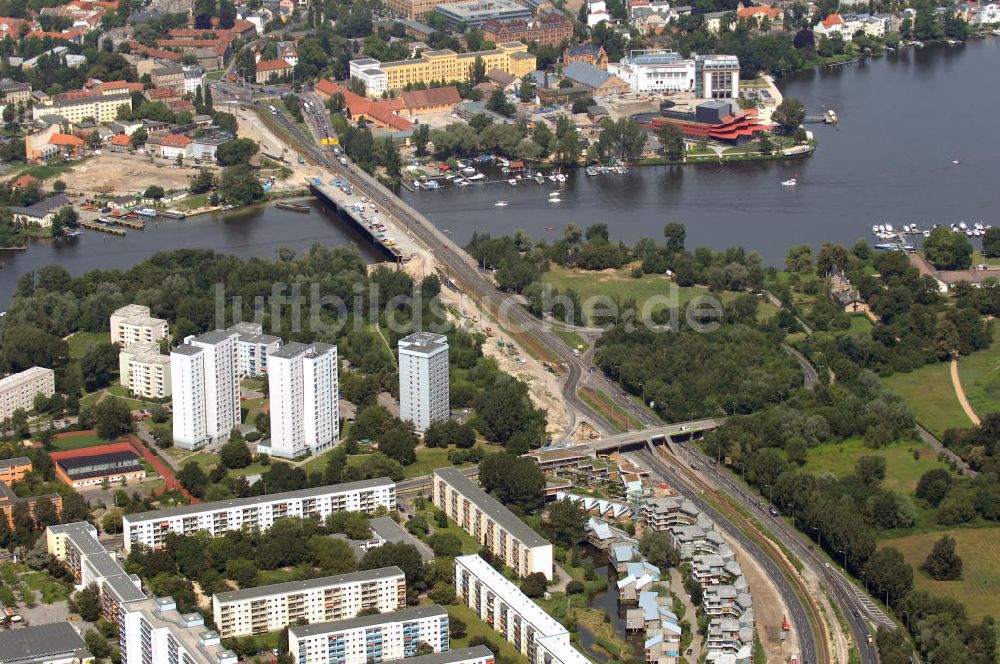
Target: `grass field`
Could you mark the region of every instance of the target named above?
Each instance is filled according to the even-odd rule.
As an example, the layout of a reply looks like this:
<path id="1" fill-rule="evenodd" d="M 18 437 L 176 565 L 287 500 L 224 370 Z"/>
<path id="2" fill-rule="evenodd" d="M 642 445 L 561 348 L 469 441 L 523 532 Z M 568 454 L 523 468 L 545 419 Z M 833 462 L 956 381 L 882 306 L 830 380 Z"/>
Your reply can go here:
<path id="1" fill-rule="evenodd" d="M 460 639 L 452 639 L 450 645 L 451 650 L 467 647 L 470 639 L 475 636 L 487 637 L 491 643 L 499 646 L 499 652 L 495 653 L 520 664 L 529 661 L 496 631 L 494 630 L 470 608 L 461 604 L 456 604 L 444 607 L 450 617 L 456 617 L 462 620 L 467 626 L 467 635 Z"/>
<path id="2" fill-rule="evenodd" d="M 589 344 L 576 332 L 563 330 L 554 329 L 553 331 L 569 346 L 572 348 L 578 348 L 582 345 L 581 352 L 589 348 Z"/>
<path id="3" fill-rule="evenodd" d="M 864 314 L 855 314 L 849 316 L 850 324 L 850 332 L 870 332 L 873 326 L 871 320 Z"/>
<path id="4" fill-rule="evenodd" d="M 898 549 L 914 568 L 914 584 L 917 589 L 926 590 L 935 595 L 950 597 L 964 604 L 970 616 L 977 621 L 986 615 L 1000 615 L 1000 527 L 940 531 L 879 542 Z M 956 551 L 963 561 L 963 579 L 956 581 L 934 581 L 917 568 L 922 565 L 934 544 L 944 533 L 956 539 Z"/>
<path id="5" fill-rule="evenodd" d="M 993 343 L 990 348 L 976 352 L 966 357 L 960 358 L 958 362 L 960 379 L 967 398 L 974 411 L 981 417 L 1000 410 L 1000 327 L 994 325 Z"/>
<path id="6" fill-rule="evenodd" d="M 452 465 L 448 459 L 448 449 L 442 448 L 428 448 L 420 446 L 416 450 L 416 462 L 408 466 L 404 467 L 404 474 L 405 478 L 415 477 L 430 474 L 435 468 L 447 467 Z M 457 467 L 465 467 L 470 464 L 467 463 Z"/>
<path id="7" fill-rule="evenodd" d="M 1000 265 L 1000 258 L 986 258 L 981 251 L 975 250 L 977 251 L 973 251 L 972 262 L 973 265 L 978 265 L 982 264 L 989 265 Z"/>
<path id="8" fill-rule="evenodd" d="M 585 316 L 590 320 L 595 306 L 605 306 L 604 298 L 634 299 L 640 314 L 649 299 L 655 296 L 666 300 L 651 305 L 652 312 L 668 306 L 684 307 L 694 298 L 711 294 L 706 287 L 678 287 L 666 275 L 646 275 L 638 279 L 632 278 L 628 269 L 592 272 L 557 266 L 553 266 L 540 277 L 541 283 L 548 283 L 561 291 L 571 288 L 577 291 L 582 302 Z M 777 309 L 769 303 L 762 301 L 759 307 L 758 316 L 763 319 L 774 315 Z M 712 293 L 724 302 L 733 299 L 738 294 L 730 292 Z M 593 302 L 587 300 L 601 295 L 601 301 Z"/>
<path id="9" fill-rule="evenodd" d="M 89 346 L 98 343 L 109 341 L 109 337 L 107 333 L 88 332 L 77 332 L 70 336 L 67 341 L 71 358 L 81 358 Z"/>
<path id="10" fill-rule="evenodd" d="M 914 412 L 917 422 L 939 438 L 943 435 L 944 431 L 953 427 L 967 427 L 971 425 L 955 395 L 950 376 L 949 363 L 930 364 L 910 373 L 897 373 L 883 380 L 884 385 L 902 397 Z"/>
<path id="11" fill-rule="evenodd" d="M 853 471 L 857 459 L 863 456 L 878 456 L 886 459 L 886 479 L 883 485 L 894 490 L 912 494 L 921 475 L 935 467 L 947 467 L 937 460 L 937 456 L 927 444 L 922 442 L 898 443 L 885 448 L 873 449 L 866 447 L 861 439 L 851 439 L 839 444 L 827 444 L 810 449 L 804 469 L 817 474 L 828 473 L 839 475 L 845 475 Z M 920 452 L 920 459 L 914 459 L 912 449 Z"/>
<path id="12" fill-rule="evenodd" d="M 108 444 L 108 442 L 100 438 L 95 434 L 81 434 L 73 436 L 53 439 L 51 445 L 52 451 L 62 451 L 73 450 L 85 447 Z"/>

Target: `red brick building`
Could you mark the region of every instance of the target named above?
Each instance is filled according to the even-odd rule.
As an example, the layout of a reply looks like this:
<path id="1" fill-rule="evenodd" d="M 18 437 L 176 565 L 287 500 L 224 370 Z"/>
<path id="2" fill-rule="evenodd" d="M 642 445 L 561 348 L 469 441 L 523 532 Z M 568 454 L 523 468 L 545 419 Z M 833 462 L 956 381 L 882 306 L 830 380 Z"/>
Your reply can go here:
<path id="1" fill-rule="evenodd" d="M 548 13 L 538 18 L 527 20 L 502 21 L 492 18 L 481 25 L 484 39 L 498 43 L 516 41 L 521 41 L 527 44 L 535 42 L 541 45 L 561 45 L 563 41 L 573 36 L 573 22 L 567 17 L 560 13 Z"/>

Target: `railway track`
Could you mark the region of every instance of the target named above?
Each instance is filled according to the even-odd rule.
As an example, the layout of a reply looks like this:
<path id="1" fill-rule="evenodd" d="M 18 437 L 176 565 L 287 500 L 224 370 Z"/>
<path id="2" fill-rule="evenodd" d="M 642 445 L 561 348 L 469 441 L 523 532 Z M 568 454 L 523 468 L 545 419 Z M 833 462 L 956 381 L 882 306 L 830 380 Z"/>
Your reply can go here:
<path id="1" fill-rule="evenodd" d="M 833 664 L 829 637 L 817 602 L 796 569 L 775 542 L 761 533 L 755 522 L 728 501 L 726 495 L 716 490 L 695 473 L 684 466 L 683 460 L 663 450 L 663 445 L 650 450 L 634 453 L 649 463 L 651 467 L 662 475 L 665 465 L 693 492 L 688 497 L 710 516 L 715 513 L 719 518 L 714 519 L 723 527 L 727 523 L 738 530 L 737 538 L 751 556 L 756 548 L 765 559 L 754 556 L 769 575 L 788 606 L 792 623 L 798 626 L 799 645 L 802 662 Z"/>

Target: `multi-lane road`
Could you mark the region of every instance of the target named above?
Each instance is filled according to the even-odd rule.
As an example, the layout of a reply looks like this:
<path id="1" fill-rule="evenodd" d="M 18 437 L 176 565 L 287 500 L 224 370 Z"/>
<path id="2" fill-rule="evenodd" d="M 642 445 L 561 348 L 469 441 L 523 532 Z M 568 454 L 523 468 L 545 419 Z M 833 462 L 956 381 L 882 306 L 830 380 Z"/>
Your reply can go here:
<path id="1" fill-rule="evenodd" d="M 319 146 L 279 110 L 273 117 L 299 144 L 299 151 L 341 178 L 348 180 L 353 188 L 379 204 L 392 221 L 400 225 L 432 253 L 445 271 L 469 295 L 476 298 L 505 329 L 524 341 L 524 336 L 556 357 L 565 371 L 563 394 L 574 423 L 579 415 L 607 432 L 612 429 L 610 423 L 576 395 L 582 381 L 598 383 L 600 391 L 642 425 L 643 429 L 663 427 L 663 422 L 616 384 L 589 374 L 590 355 L 579 356 L 553 331 L 550 324 L 539 321 L 509 296 L 499 291 L 487 273 L 479 268 L 474 260 L 420 214 L 371 177 L 352 166 L 339 164 L 330 147 Z M 877 653 L 866 644 L 871 629 L 868 622 L 892 624 L 871 601 L 835 569 L 790 525 L 778 518 L 767 522 L 771 531 L 805 564 L 824 581 L 848 622 L 864 663 L 877 663 Z M 827 630 L 824 624 L 811 625 L 804 601 L 779 572 L 773 579 L 791 613 L 790 618 L 799 635 L 803 663 L 830 662 L 830 652 L 818 652 L 814 629 Z M 699 451 L 692 446 L 682 448 L 687 461 L 711 470 L 712 483 L 751 512 L 762 511 L 760 502 L 724 472 L 717 472 Z M 322 101 L 311 91 L 304 95 L 312 107 L 306 114 L 307 121 L 316 136 L 332 136 L 332 131 Z M 747 549 L 765 569 L 775 564 L 758 546 Z M 401 486 L 402 492 L 417 492 L 427 488 L 427 479 Z M 663 474 L 669 473 L 669 465 L 654 457 L 644 459 Z M 675 472 L 669 478 L 689 489 L 692 496 L 697 496 L 697 489 Z M 218 93 L 233 95 L 242 89 L 228 90 L 226 83 L 217 86 Z M 722 527 L 739 531 L 722 515 L 717 513 Z M 269 113 L 266 108 L 257 108 L 262 113 Z"/>

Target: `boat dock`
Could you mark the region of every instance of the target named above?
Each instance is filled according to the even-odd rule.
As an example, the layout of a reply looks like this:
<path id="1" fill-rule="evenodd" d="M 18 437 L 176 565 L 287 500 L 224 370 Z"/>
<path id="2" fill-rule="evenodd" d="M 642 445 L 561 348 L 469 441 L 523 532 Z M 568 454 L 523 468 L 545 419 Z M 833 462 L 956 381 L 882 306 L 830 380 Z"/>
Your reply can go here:
<path id="1" fill-rule="evenodd" d="M 323 183 L 318 178 L 309 182 L 310 189 L 322 200 L 331 206 L 367 238 L 384 254 L 396 263 L 407 259 L 392 238 L 392 233 L 399 237 L 406 232 L 395 226 L 391 219 L 378 209 L 378 205 L 360 195 L 345 192 L 343 187 Z M 375 226 L 376 219 L 385 226 L 385 231 L 378 230 Z"/>
<path id="2" fill-rule="evenodd" d="M 100 220 L 81 220 L 79 223 L 81 227 L 118 236 L 125 236 L 127 231 L 110 225 Z"/>
<path id="3" fill-rule="evenodd" d="M 145 226 L 145 221 L 141 219 L 125 217 L 116 217 L 110 216 L 98 218 L 98 221 L 107 224 L 120 226 L 137 230 L 142 230 Z"/>

